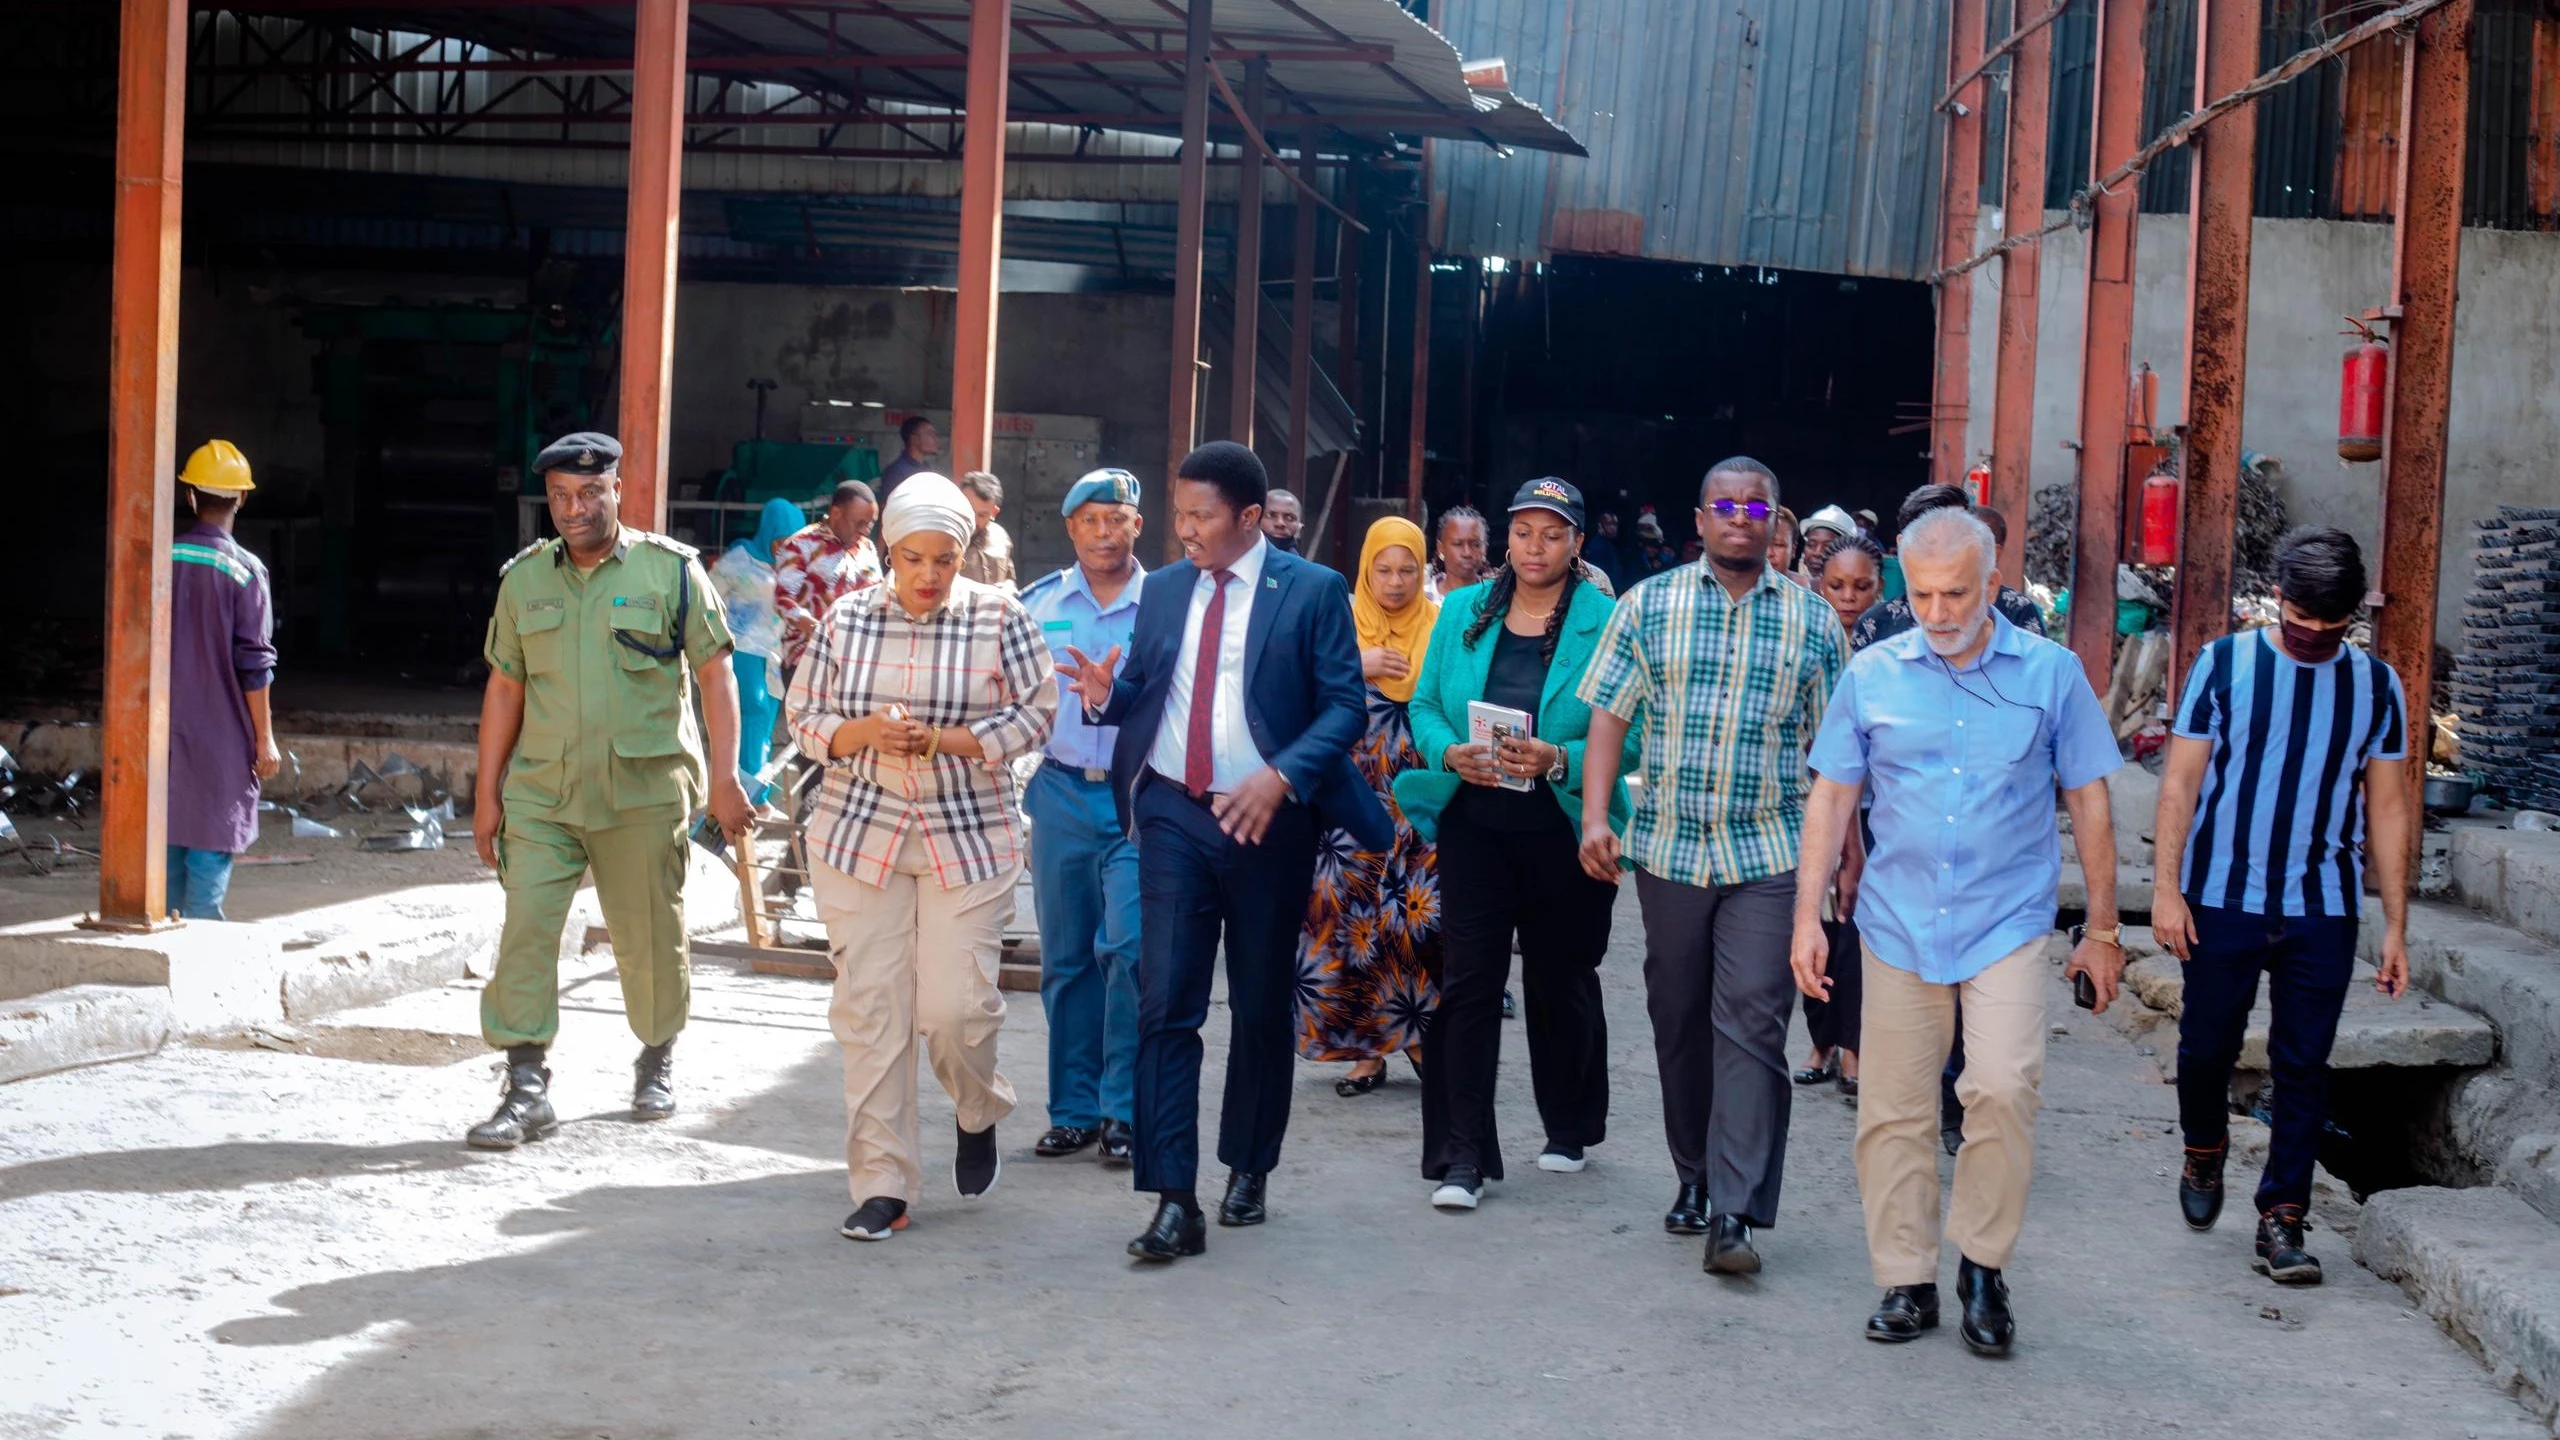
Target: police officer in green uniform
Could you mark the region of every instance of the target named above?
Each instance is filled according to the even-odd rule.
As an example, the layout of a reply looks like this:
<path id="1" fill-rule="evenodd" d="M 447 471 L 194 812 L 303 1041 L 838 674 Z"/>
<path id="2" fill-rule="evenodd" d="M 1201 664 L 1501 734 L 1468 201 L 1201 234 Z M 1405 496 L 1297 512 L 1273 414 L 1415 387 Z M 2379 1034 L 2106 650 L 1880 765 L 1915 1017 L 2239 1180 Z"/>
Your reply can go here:
<path id="1" fill-rule="evenodd" d="M 578 432 L 556 441 L 537 456 L 558 538 L 527 548 L 505 567 L 484 653 L 493 670 L 483 700 L 474 827 L 480 858 L 498 871 L 508 904 L 495 974 L 483 992 L 482 1025 L 488 1044 L 508 1051 L 506 1092 L 494 1116 L 468 1133 L 473 1147 L 507 1150 L 557 1130 L 544 1056 L 558 1029 L 558 957 L 569 906 L 590 869 L 614 952 L 629 1023 L 644 1046 L 636 1063 L 632 1118 L 652 1121 L 673 1114 L 672 1046 L 689 1013 L 688 945 L 682 907 L 688 822 L 706 799 L 705 749 L 689 699 L 698 684 L 709 742 L 708 809 L 728 836 L 743 835 L 752 811 L 735 766 L 739 712 L 726 617 L 693 548 L 619 523 L 619 444 L 608 436 Z"/>

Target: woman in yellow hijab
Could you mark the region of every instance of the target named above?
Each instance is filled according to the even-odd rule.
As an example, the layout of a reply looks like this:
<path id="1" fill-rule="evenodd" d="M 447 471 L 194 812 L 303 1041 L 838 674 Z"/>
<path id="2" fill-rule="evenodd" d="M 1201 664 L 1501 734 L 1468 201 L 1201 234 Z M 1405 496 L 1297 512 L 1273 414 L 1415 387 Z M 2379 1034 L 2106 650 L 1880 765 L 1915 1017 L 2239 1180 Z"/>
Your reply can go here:
<path id="1" fill-rule="evenodd" d="M 1406 707 L 1415 690 L 1439 608 L 1424 592 L 1424 532 L 1411 520 L 1388 516 L 1370 527 L 1362 548 L 1351 601 L 1369 696 L 1368 729 L 1351 755 L 1395 822 L 1395 842 L 1384 852 L 1359 852 L 1346 832 L 1330 832 L 1319 846 L 1316 876 L 1300 944 L 1299 1054 L 1309 1059 L 1353 1062 L 1335 1090 L 1345 1097 L 1367 1094 L 1385 1085 L 1385 1058 L 1401 1050 L 1419 1064 L 1422 1033 L 1437 1003 L 1441 932 L 1436 855 L 1405 820 L 1390 794 L 1396 775 L 1427 763 L 1413 743 Z"/>

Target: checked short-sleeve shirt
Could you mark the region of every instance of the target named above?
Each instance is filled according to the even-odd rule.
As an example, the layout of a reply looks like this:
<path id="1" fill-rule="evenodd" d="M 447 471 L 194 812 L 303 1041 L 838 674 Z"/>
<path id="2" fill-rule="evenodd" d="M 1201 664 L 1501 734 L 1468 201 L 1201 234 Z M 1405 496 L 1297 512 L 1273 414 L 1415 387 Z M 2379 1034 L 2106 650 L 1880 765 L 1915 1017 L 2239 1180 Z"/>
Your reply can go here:
<path id="1" fill-rule="evenodd" d="M 1617 603 L 1578 691 L 1581 699 L 1632 723 L 1643 751 L 1624 852 L 1636 866 L 1658 877 L 1700 887 L 1732 885 L 1784 873 L 1797 865 L 1804 802 L 1810 786 L 1805 754 L 1847 657 L 1839 622 L 1825 602 L 1769 570 L 1736 601 L 1702 560 L 1679 566 L 1631 587 Z"/>
<path id="2" fill-rule="evenodd" d="M 947 889 L 1011 875 L 1022 863 L 1023 837 L 1011 761 L 1040 750 L 1054 727 L 1059 695 L 1053 660 L 1039 628 L 1018 600 L 1001 590 L 956 577 L 945 603 L 922 618 L 909 615 L 886 583 L 855 594 L 826 614 L 794 678 L 786 704 L 791 733 L 803 752 L 827 766 L 805 833 L 819 860 L 867 884 L 884 885 L 909 824 L 920 824 L 936 879 Z M 912 719 L 936 727 L 965 726 L 979 739 L 986 756 L 889 757 L 869 748 L 831 761 L 827 752 L 837 728 L 895 703 Z"/>

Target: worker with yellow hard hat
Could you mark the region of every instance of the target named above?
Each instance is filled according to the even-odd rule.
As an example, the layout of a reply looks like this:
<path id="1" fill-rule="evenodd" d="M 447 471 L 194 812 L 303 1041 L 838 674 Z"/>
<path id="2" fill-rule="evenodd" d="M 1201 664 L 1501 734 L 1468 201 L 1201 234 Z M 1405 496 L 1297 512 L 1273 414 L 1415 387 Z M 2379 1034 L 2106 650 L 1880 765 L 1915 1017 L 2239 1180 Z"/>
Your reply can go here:
<path id="1" fill-rule="evenodd" d="M 282 764 L 271 723 L 270 690 L 276 664 L 271 586 L 264 563 L 235 540 L 232 533 L 244 495 L 255 488 L 248 460 L 232 442 L 215 438 L 193 452 L 177 479 L 195 521 L 172 544 L 169 737 L 166 813 L 168 911 L 188 919 L 222 920 L 234 857 L 257 839 L 259 781 L 274 776 Z"/>

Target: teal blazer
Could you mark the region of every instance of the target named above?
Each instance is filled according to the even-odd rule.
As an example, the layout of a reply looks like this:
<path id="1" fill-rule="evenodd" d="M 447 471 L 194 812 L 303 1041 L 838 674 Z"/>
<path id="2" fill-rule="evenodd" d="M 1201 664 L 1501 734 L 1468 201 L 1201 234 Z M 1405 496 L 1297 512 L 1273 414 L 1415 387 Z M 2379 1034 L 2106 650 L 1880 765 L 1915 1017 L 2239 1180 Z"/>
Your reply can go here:
<path id="1" fill-rule="evenodd" d="M 1407 820 L 1426 842 L 1435 842 L 1439 816 L 1465 782 L 1442 766 L 1447 747 L 1467 742 L 1467 703 L 1483 698 L 1500 620 L 1469 650 L 1463 637 L 1491 583 L 1487 580 L 1446 595 L 1408 711 L 1410 729 L 1424 763 L 1395 777 L 1392 794 Z M 1616 602 L 1589 583 L 1575 584 L 1535 719 L 1535 737 L 1563 748 L 1569 769 L 1564 783 L 1548 786 L 1578 835 L 1581 825 L 1585 746 L 1590 727 L 1590 706 L 1575 694 Z M 1614 782 L 1609 807 L 1610 824 L 1623 834 L 1629 813 L 1623 779 Z M 1619 763 L 1621 778 L 1636 761 L 1637 751 L 1632 728 Z"/>

